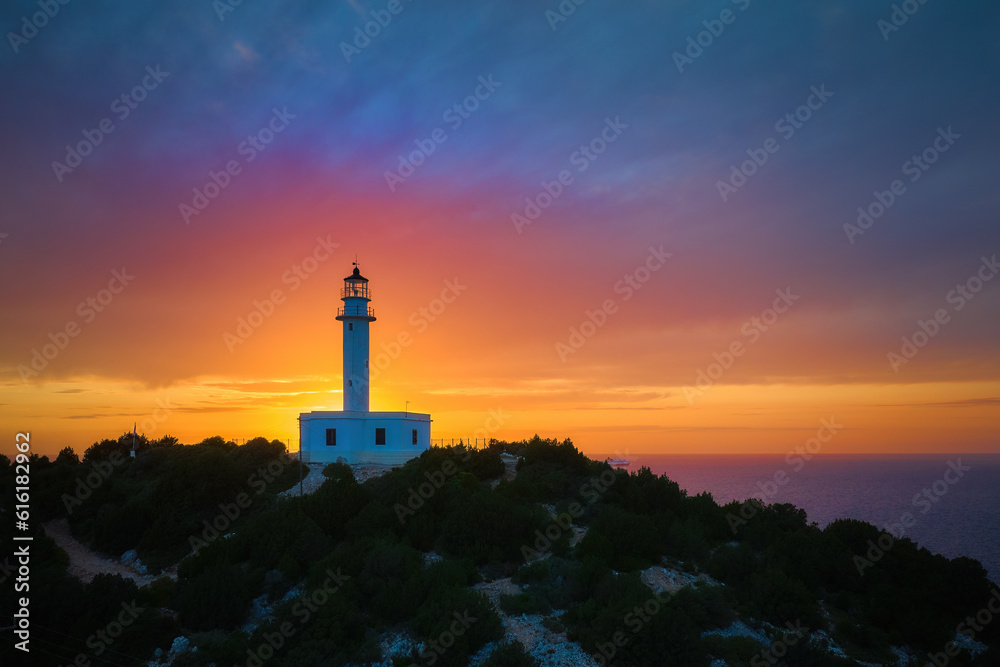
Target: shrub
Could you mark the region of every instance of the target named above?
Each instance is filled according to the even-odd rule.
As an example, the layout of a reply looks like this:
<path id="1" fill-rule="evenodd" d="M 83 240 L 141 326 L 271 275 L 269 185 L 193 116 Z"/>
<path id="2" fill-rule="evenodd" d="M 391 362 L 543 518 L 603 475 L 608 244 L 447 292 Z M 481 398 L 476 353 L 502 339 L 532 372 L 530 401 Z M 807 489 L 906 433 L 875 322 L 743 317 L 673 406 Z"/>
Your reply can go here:
<path id="1" fill-rule="evenodd" d="M 654 523 L 648 516 L 631 513 L 613 505 L 606 506 L 591 525 L 587 534 L 578 546 L 577 551 L 581 557 L 593 556 L 605 561 L 615 570 L 628 571 L 644 568 L 657 561 L 662 554 L 662 543 L 659 537 Z"/>
<path id="2" fill-rule="evenodd" d="M 520 642 L 514 641 L 502 643 L 493 650 L 485 661 L 481 663 L 481 667 L 540 667 L 540 663 L 528 653 Z"/>
<path id="3" fill-rule="evenodd" d="M 763 646 L 756 640 L 749 637 L 728 637 L 716 634 L 707 634 L 702 639 L 702 645 L 705 651 L 714 658 L 722 659 L 727 665 L 740 664 L 751 664 L 752 658 L 760 656 Z M 763 658 L 758 658 L 758 663 L 768 664 Z"/>
<path id="4" fill-rule="evenodd" d="M 504 612 L 511 615 L 532 614 L 546 614 L 550 612 L 551 608 L 544 598 L 539 597 L 529 592 L 525 591 L 518 594 L 508 595 L 502 595 L 500 598 L 500 605 Z"/>

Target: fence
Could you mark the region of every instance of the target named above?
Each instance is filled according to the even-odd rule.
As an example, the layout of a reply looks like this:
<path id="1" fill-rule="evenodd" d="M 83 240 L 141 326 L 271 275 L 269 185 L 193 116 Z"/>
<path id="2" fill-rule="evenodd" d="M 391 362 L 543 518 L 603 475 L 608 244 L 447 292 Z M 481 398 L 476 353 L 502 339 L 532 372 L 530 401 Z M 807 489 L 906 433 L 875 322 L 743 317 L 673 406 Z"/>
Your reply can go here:
<path id="1" fill-rule="evenodd" d="M 435 447 L 441 447 L 463 445 L 476 449 L 485 449 L 492 442 L 497 440 L 493 438 L 452 437 L 454 438 L 434 438 L 430 440 L 430 446 Z M 284 440 L 273 438 L 285 444 L 289 455 L 297 458 L 298 450 L 298 442 L 289 438 Z M 230 441 L 234 442 L 238 445 L 244 445 L 250 438 L 231 438 Z"/>
<path id="2" fill-rule="evenodd" d="M 430 441 L 430 446 L 434 446 L 441 447 L 463 445 L 476 449 L 484 449 L 492 442 L 496 440 L 495 438 L 464 438 L 458 437 L 456 438 L 432 438 Z"/>

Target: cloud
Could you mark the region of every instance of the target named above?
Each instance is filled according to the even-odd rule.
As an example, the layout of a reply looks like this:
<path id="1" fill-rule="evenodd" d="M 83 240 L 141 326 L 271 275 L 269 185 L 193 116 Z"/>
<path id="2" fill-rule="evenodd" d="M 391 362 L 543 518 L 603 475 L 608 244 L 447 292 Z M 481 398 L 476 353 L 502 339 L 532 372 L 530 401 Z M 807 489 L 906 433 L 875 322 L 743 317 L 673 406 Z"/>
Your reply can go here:
<path id="1" fill-rule="evenodd" d="M 1000 406 L 1000 397 L 984 397 L 982 398 L 973 398 L 953 401 L 937 402 L 915 403 L 891 404 L 882 404 L 877 407 L 925 407 L 948 408 L 967 408 L 990 407 L 996 407 Z"/>
<path id="2" fill-rule="evenodd" d="M 238 41 L 234 43 L 233 47 L 239 54 L 244 61 L 252 63 L 258 61 L 259 56 L 253 48 L 245 45 L 241 42 Z"/>

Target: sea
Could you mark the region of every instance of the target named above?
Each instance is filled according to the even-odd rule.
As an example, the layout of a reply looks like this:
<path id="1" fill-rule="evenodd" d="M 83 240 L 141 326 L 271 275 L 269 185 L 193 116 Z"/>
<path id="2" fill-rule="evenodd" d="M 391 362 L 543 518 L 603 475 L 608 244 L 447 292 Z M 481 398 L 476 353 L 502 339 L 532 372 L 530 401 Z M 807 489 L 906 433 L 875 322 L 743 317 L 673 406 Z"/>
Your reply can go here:
<path id="1" fill-rule="evenodd" d="M 629 471 L 645 466 L 658 475 L 664 474 L 692 495 L 708 491 L 719 504 L 756 497 L 771 503 L 790 503 L 807 511 L 808 520 L 824 527 L 837 518 L 859 519 L 910 538 L 929 550 L 950 558 L 966 555 L 981 562 L 993 582 L 1000 582 L 1000 454 L 948 454 L 895 456 L 879 455 L 852 456 L 818 455 L 809 460 L 786 461 L 784 456 L 735 456 L 626 454 Z M 901 529 L 900 524 L 908 514 L 911 526 Z"/>

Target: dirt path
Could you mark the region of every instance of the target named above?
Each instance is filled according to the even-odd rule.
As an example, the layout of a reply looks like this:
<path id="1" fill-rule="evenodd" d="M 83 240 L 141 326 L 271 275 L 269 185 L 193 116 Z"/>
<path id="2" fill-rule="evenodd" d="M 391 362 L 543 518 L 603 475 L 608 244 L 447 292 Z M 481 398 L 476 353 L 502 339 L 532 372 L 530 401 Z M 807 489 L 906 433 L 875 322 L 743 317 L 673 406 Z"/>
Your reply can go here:
<path id="1" fill-rule="evenodd" d="M 150 575 L 142 575 L 133 568 L 118 561 L 100 555 L 76 540 L 72 535 L 66 519 L 48 521 L 44 526 L 46 534 L 50 537 L 69 555 L 70 561 L 68 572 L 86 583 L 92 581 L 95 576 L 102 573 L 117 574 L 135 581 L 137 585 L 144 586 L 149 584 L 159 577 Z M 176 572 L 167 571 L 164 575 L 176 580 Z"/>
<path id="2" fill-rule="evenodd" d="M 518 461 L 517 457 L 501 454 L 501 460 L 505 467 L 504 472 L 501 476 L 488 482 L 489 486 L 494 489 L 503 481 L 513 481 L 516 477 L 517 473 L 516 466 Z"/>
<path id="3" fill-rule="evenodd" d="M 303 478 L 302 489 L 306 496 L 314 492 L 328 479 L 322 474 L 327 464 L 307 463 L 308 474 Z M 395 466 L 376 464 L 353 464 L 351 468 L 356 480 L 360 483 L 383 475 L 392 470 Z M 278 494 L 279 497 L 294 497 L 299 496 L 300 487 L 297 482 L 290 488 Z"/>
<path id="4" fill-rule="evenodd" d="M 307 495 L 312 493 L 320 487 L 326 480 L 322 473 L 325 466 L 324 464 L 305 463 L 308 472 L 304 477 L 302 486 L 305 494 Z M 292 497 L 300 495 L 300 485 L 297 483 L 290 488 L 277 494 L 280 497 Z"/>

